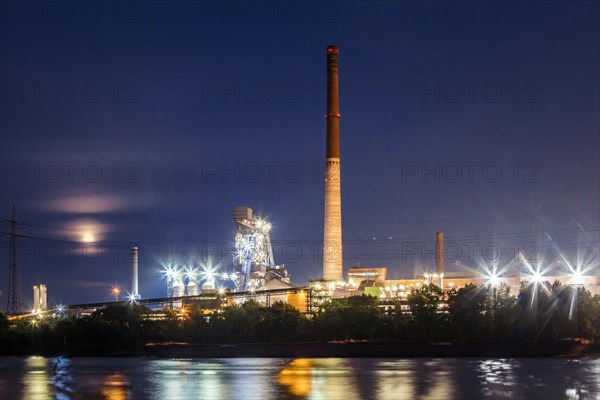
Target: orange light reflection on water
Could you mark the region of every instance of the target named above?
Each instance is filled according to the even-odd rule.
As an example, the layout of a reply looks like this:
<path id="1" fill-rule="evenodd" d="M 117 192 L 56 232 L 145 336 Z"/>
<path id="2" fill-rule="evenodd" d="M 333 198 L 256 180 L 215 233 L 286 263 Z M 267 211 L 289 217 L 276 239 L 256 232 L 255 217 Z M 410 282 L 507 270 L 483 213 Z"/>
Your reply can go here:
<path id="1" fill-rule="evenodd" d="M 117 373 L 106 376 L 104 379 L 102 390 L 101 392 L 105 399 L 110 400 L 126 400 L 128 397 L 128 389 L 129 383 L 125 375 Z"/>
<path id="2" fill-rule="evenodd" d="M 292 395 L 302 397 L 308 396 L 311 391 L 311 372 L 313 363 L 311 359 L 306 359 L 300 358 L 292 361 L 283 369 L 278 373 L 278 383 L 287 388 Z"/>

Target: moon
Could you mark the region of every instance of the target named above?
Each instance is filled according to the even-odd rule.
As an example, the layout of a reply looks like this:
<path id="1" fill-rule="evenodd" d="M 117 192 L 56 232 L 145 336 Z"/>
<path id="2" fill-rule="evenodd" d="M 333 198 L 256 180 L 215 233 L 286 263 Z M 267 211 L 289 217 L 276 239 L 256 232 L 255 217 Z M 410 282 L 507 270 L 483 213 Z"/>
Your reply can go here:
<path id="1" fill-rule="evenodd" d="M 84 232 L 82 237 L 82 241 L 86 243 L 90 243 L 95 241 L 95 238 L 92 232 Z"/>

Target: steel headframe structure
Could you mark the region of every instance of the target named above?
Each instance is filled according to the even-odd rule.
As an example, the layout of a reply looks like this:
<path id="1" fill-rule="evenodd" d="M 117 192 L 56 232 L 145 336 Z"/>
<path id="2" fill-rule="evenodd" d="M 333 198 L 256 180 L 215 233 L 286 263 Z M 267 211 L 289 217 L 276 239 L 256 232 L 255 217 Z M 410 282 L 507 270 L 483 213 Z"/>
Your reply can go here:
<path id="1" fill-rule="evenodd" d="M 271 224 L 267 221 L 259 216 L 253 216 L 252 209 L 245 207 L 236 207 L 234 210 L 234 219 L 237 229 L 235 240 L 236 255 L 234 259 L 236 264 L 240 267 L 239 279 L 239 283 L 236 287 L 236 291 L 245 291 L 249 289 L 251 285 L 251 274 L 254 267 L 275 267 L 272 247 L 270 237 Z"/>

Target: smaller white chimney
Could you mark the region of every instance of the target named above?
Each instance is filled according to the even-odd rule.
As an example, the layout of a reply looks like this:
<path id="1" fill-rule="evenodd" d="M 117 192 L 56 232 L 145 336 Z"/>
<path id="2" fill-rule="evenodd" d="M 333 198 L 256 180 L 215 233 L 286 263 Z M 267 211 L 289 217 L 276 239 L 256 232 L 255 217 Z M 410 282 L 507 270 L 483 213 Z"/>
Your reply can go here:
<path id="1" fill-rule="evenodd" d="M 138 285 L 138 247 L 131 247 L 132 269 L 132 290 L 131 294 L 134 299 L 139 299 L 140 297 Z"/>

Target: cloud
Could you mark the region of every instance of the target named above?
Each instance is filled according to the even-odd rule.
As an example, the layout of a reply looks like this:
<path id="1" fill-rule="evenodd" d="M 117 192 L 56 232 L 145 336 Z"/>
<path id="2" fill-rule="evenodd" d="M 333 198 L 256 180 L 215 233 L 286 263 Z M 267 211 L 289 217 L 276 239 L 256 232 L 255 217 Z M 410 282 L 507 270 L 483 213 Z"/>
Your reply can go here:
<path id="1" fill-rule="evenodd" d="M 86 213 L 90 214 L 99 213 L 104 213 L 114 211 L 122 210 L 131 206 L 131 202 L 124 198 L 113 195 L 78 195 L 76 196 L 68 196 L 56 198 L 46 203 L 46 208 L 55 211 L 69 213 Z"/>

